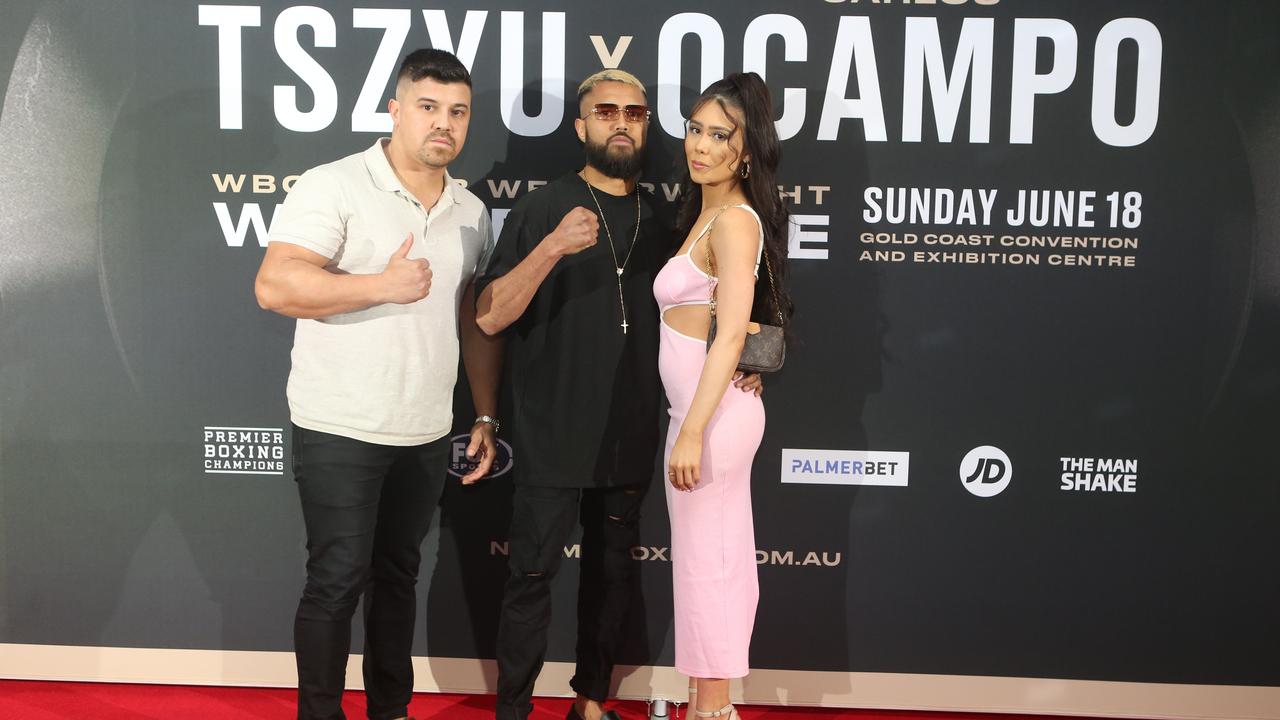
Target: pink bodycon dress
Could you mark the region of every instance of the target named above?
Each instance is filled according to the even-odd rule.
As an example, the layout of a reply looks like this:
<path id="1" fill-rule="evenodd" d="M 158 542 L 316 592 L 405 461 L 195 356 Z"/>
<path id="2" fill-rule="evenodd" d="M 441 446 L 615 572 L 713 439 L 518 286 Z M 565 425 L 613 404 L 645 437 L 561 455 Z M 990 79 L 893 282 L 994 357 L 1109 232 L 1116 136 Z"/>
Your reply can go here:
<path id="1" fill-rule="evenodd" d="M 699 483 L 693 492 L 676 491 L 667 481 L 666 492 L 672 535 L 675 653 L 676 669 L 687 676 L 702 678 L 740 678 L 748 674 L 748 652 L 759 595 L 750 488 L 752 461 L 762 439 L 765 417 L 761 399 L 729 385 L 705 431 Z M 708 304 L 716 279 L 702 272 L 690 258 L 707 232 L 705 227 L 687 252 L 672 257 L 654 279 L 654 294 L 663 314 L 660 335 L 659 370 L 671 408 L 663 469 L 694 397 L 706 358 L 706 340 L 678 333 L 666 323 L 665 312 L 676 305 Z M 740 205 L 757 217 L 751 207 Z"/>

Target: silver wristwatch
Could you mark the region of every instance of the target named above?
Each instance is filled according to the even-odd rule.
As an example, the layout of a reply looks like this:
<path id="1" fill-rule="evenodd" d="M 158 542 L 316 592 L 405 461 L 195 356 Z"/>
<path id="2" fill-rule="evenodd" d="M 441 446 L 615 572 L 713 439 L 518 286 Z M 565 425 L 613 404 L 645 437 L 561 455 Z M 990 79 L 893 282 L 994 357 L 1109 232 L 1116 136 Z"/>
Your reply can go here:
<path id="1" fill-rule="evenodd" d="M 499 432 L 500 424 L 496 418 L 489 415 L 479 415 L 472 424 L 485 423 L 489 424 L 492 426 L 495 433 Z"/>

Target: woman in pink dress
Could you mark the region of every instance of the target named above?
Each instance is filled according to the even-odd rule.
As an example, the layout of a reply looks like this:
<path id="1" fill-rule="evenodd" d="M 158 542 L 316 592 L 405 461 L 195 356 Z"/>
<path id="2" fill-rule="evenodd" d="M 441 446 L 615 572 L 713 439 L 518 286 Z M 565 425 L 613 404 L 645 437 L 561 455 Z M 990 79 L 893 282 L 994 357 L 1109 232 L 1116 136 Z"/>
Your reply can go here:
<path id="1" fill-rule="evenodd" d="M 699 98 L 687 123 L 684 145 L 687 169 L 678 226 L 686 236 L 679 251 L 655 277 L 655 296 L 662 311 L 659 360 L 661 377 L 672 408 L 666 447 L 667 499 L 672 531 L 672 548 L 676 669 L 691 678 L 691 703 L 697 717 L 736 720 L 738 714 L 729 701 L 729 680 L 748 674 L 748 649 L 759 595 L 750 491 L 751 464 L 762 437 L 766 417 L 757 393 L 725 392 L 738 375 L 737 366 L 752 317 L 776 325 L 779 312 L 788 317 L 792 309 L 785 287 L 788 214 L 778 194 L 775 172 L 781 155 L 768 89 L 758 74 L 734 74 L 709 86 Z M 713 297 L 718 331 L 709 348 L 707 342 Z M 760 278 L 762 262 L 770 277 Z"/>

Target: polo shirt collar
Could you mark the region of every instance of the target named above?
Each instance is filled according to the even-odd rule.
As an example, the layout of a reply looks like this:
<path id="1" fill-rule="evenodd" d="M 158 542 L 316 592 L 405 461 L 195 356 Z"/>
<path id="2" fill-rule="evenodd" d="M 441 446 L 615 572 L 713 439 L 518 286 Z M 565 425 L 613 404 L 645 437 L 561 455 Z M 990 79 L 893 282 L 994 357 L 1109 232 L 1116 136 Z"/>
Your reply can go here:
<path id="1" fill-rule="evenodd" d="M 364 161 L 375 186 L 381 190 L 398 193 L 409 198 L 414 198 L 403 186 L 396 175 L 387 158 L 384 148 L 390 138 L 378 138 L 372 147 L 364 152 Z M 446 169 L 444 181 L 444 188 L 436 207 L 441 209 L 456 203 L 455 191 L 456 183 Z"/>

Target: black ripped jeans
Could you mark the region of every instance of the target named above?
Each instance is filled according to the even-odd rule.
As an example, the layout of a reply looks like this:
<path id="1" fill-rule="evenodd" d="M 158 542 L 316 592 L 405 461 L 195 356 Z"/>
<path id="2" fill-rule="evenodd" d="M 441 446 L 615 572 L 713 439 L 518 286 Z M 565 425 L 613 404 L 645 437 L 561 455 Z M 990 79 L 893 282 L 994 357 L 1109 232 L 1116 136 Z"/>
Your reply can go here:
<path id="1" fill-rule="evenodd" d="M 574 691 L 591 699 L 604 702 L 608 694 L 618 637 L 634 592 L 637 570 L 630 550 L 639 543 L 639 512 L 648 484 L 632 486 L 579 489 L 516 485 L 513 498 L 513 512 L 509 535 L 509 576 L 505 586 L 497 639 L 498 678 L 496 716 L 500 720 L 525 720 L 532 710 L 533 686 L 545 659 L 551 615 L 550 585 L 564 557 L 564 546 L 578 520 L 583 528 L 578 606 L 578 630 L 575 674 L 570 684 Z"/>

